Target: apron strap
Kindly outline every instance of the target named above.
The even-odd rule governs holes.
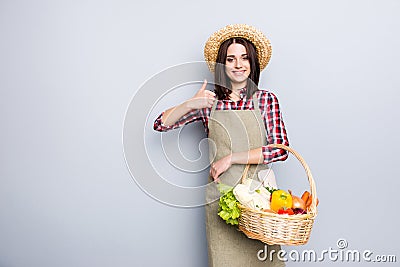
[[[256,95],[257,90],[253,95],[252,97],[253,101],[254,109],[255,110],[259,112],[261,112],[259,108],[259,101]]]
[[[210,117],[213,117],[213,114],[216,109],[217,103],[218,103],[218,99],[216,99],[213,104],[210,114]]]

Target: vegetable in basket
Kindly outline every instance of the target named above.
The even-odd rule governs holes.
[[[252,188],[252,181],[253,180],[249,179],[242,184],[235,185],[233,192],[237,200],[244,206],[257,210],[270,209],[270,203],[269,199],[271,194],[267,190],[267,189],[260,185],[258,189]]]
[[[278,210],[278,214],[286,214],[291,215],[295,214],[292,208],[282,208]]]
[[[221,194],[221,196],[219,200],[219,207],[218,214],[222,219],[226,221],[227,224],[236,225],[238,225],[238,219],[240,215],[240,210],[237,205],[239,203],[237,199],[235,197],[233,193],[233,188],[229,186],[220,183],[219,185],[218,183],[218,188]]]
[[[289,193],[284,190],[280,189],[281,190],[277,190],[272,193],[271,202],[270,206],[273,211],[277,212],[281,209],[288,209],[292,207],[292,197]]]
[[[292,190],[288,190],[288,191],[292,197],[292,209],[295,215],[296,214],[305,214],[306,212],[306,205],[305,201],[301,198],[295,195],[290,191]]]
[[[301,198],[305,203],[307,209],[311,206],[312,200],[312,195],[309,193],[311,192],[305,191],[302,196]],[[317,198],[316,202],[316,206],[318,206],[319,203],[319,199]]]

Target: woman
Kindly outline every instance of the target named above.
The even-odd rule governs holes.
[[[211,163],[209,180],[231,185],[237,184],[241,177],[246,164],[252,164],[247,174],[248,178],[257,180],[257,174],[259,170],[268,168],[268,163],[285,160],[287,156],[287,151],[280,149],[269,149],[266,144],[277,143],[289,146],[285,127],[281,115],[277,97],[271,92],[258,89],[260,71],[265,68],[269,61],[271,54],[271,47],[269,41],[261,32],[250,26],[242,24],[226,26],[212,35],[206,43],[204,53],[210,70],[215,72],[215,93],[205,89],[207,80],[193,97],[182,103],[163,112],[156,120],[153,128],[158,131],[167,131],[198,120],[202,121],[209,138],[214,143],[210,147]],[[275,256],[273,260],[262,261],[257,257],[257,253],[264,248],[264,243],[248,238],[234,227],[226,224],[218,215],[218,200],[219,194],[214,185],[206,188],[206,229],[208,245],[209,266],[285,266]],[[269,250],[280,251],[280,246],[268,246]]]

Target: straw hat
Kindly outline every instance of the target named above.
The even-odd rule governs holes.
[[[227,25],[210,36],[205,45],[204,52],[205,59],[208,65],[209,69],[213,72],[215,67],[215,64],[220,45],[225,41],[231,38],[236,37],[240,37],[248,40],[253,43],[256,49],[259,61],[260,66],[260,70],[263,70],[267,65],[271,57],[272,49],[269,39],[260,31],[253,27],[245,24],[235,24],[231,25]]]

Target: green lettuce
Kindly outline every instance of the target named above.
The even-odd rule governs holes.
[[[238,225],[238,219],[240,215],[240,210],[237,205],[239,203],[233,193],[233,188],[227,185],[222,184],[218,184],[218,188],[221,193],[221,196],[219,200],[219,206],[218,215],[228,224],[234,225]]]

